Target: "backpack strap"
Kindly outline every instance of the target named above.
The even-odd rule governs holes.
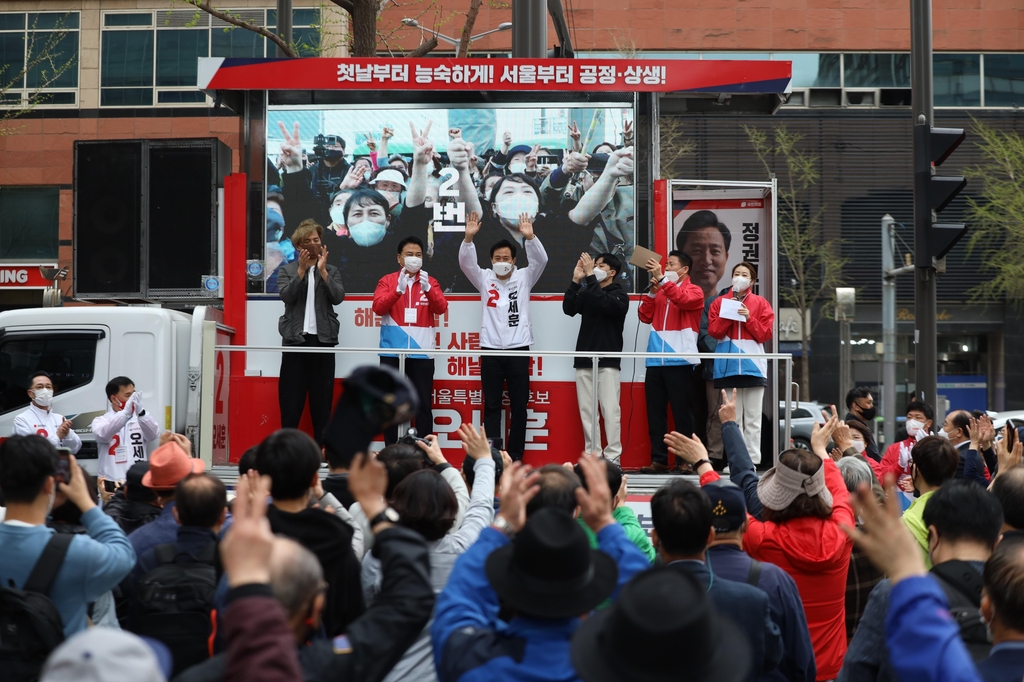
[[[747,584],[756,587],[758,586],[760,577],[762,572],[762,563],[755,559],[752,559],[747,579]]]
[[[964,597],[972,606],[979,607],[983,585],[982,575],[968,563],[960,560],[951,560],[932,567],[931,572]]]
[[[54,533],[50,538],[33,568],[24,585],[23,590],[48,595],[66,555],[74,535],[68,534]]]
[[[165,544],[157,545],[154,549],[155,558],[158,566],[171,563],[175,563],[177,553],[175,544],[171,543],[167,543]]]

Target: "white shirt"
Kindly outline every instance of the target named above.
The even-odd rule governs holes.
[[[108,407],[107,413],[94,419],[91,428],[97,442],[98,450],[98,474],[109,480],[124,481],[128,470],[136,461],[144,461],[148,459],[146,444],[160,436],[160,425],[148,412],[143,416],[134,415],[131,407],[115,412],[112,407]]]
[[[309,269],[306,274],[308,284],[303,329],[304,334],[317,335],[315,303],[315,270]]]
[[[525,249],[531,264],[525,268],[514,268],[508,279],[500,280],[492,269],[479,268],[475,244],[463,242],[460,247],[459,258],[460,268],[481,294],[483,306],[480,342],[483,347],[498,349],[509,349],[532,345],[533,341],[529,302],[532,288],[540,278],[548,261],[548,256],[539,238],[525,241]]]
[[[57,430],[64,420],[64,416],[40,408],[31,402],[28,408],[14,419],[13,435],[39,435],[44,437],[56,447],[67,447],[73,455],[78,453],[82,444],[80,437],[74,430],[69,430],[68,435],[62,439],[58,437]]]

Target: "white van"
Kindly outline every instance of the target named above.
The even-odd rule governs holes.
[[[133,381],[148,412],[154,415],[164,429],[188,435],[193,443],[193,451],[208,462],[227,461],[226,413],[216,414],[215,406],[226,404],[228,360],[214,361],[213,343],[227,343],[231,330],[222,326],[223,311],[207,307],[196,307],[191,314],[150,306],[105,307],[85,306],[81,307],[25,309],[0,313],[0,438],[12,435],[14,418],[28,407],[27,382],[30,373],[39,369],[51,374],[56,388],[52,410],[69,418],[84,444],[77,458],[91,474],[97,471],[97,447],[91,432],[91,422],[108,408],[104,385],[115,376],[127,376]],[[147,446],[148,452],[157,446],[156,440]],[[200,428],[205,416],[209,428]]]

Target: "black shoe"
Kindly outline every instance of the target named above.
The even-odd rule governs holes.
[[[649,465],[640,469],[640,474],[657,475],[664,475],[673,473],[673,470],[665,464],[658,462],[652,462]]]

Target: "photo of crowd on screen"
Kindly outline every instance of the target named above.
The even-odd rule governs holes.
[[[516,266],[529,265],[518,226],[524,213],[532,223],[550,259],[534,293],[561,294],[567,287],[580,254],[612,253],[627,263],[634,248],[634,170],[632,110],[618,105],[592,107],[432,109],[274,109],[268,113],[266,223],[266,293],[277,293],[277,269],[299,257],[289,237],[302,222],[312,220],[323,227],[322,243],[329,263],[340,268],[347,293],[372,293],[379,279],[396,268],[397,245],[405,236],[418,236],[426,246],[423,269],[438,280],[446,293],[476,293],[456,262],[466,219],[475,211],[483,222],[477,242],[481,267],[490,267],[490,246],[504,239],[516,246]],[[633,271],[624,267],[623,284],[633,291]]]
[[[744,261],[760,269],[763,259],[762,229],[765,224],[765,203],[763,199],[714,198],[679,200],[673,202],[672,248],[686,253],[694,261],[689,273],[691,280],[703,290],[707,299],[721,294],[731,286],[732,268]],[[759,271],[758,278],[752,285],[752,292],[765,295],[760,287],[762,279]]]

